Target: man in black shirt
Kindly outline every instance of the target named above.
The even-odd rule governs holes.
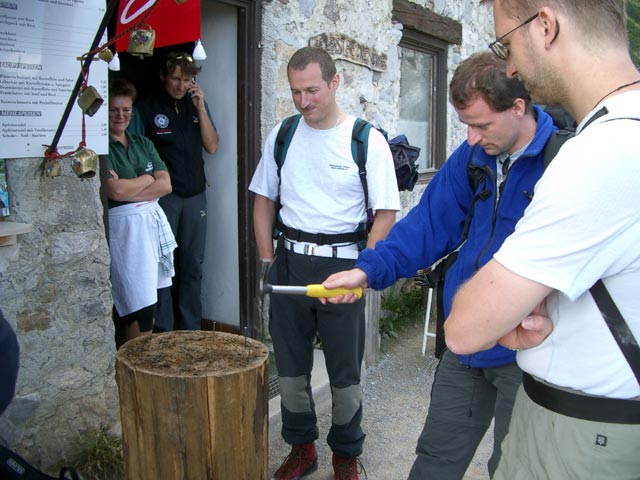
[[[206,201],[205,190],[206,182],[202,149],[212,155],[217,149],[219,139],[201,88],[194,80],[201,68],[195,64],[191,56],[183,52],[171,52],[167,56],[160,73],[163,84],[162,91],[148,95],[137,104],[137,114],[134,118],[132,129],[150,138],[168,168],[174,192],[163,197],[159,202],[166,214],[178,244],[176,259],[176,274],[173,287],[162,289],[158,291],[158,311],[154,331],[169,331],[175,328],[193,330],[201,328],[202,315],[201,294],[202,263],[204,255],[206,228]],[[177,308],[173,308],[173,298],[177,300]]]

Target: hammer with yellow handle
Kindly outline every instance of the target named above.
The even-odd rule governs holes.
[[[326,289],[322,284],[311,284],[304,286],[288,286],[290,285],[281,286],[271,285],[266,282],[266,278],[268,273],[269,265],[269,261],[262,261],[261,275],[258,295],[263,296],[269,293],[278,294],[305,295],[314,298],[332,298],[350,293],[355,294],[359,300],[363,295],[363,287],[347,288]]]
[[[315,298],[331,298],[349,293],[353,293],[360,299],[362,296],[362,288],[358,287],[351,289],[343,288],[327,289],[321,284],[311,284],[304,286],[276,286],[264,283],[261,292],[262,295],[269,293],[280,294],[303,295]]]

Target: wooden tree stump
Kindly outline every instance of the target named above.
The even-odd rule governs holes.
[[[228,480],[259,480],[268,478],[268,349],[261,343],[241,336],[220,332],[176,331],[141,337],[130,341],[121,347],[116,356],[116,377],[119,390],[125,479],[133,480],[192,480],[205,479]]]

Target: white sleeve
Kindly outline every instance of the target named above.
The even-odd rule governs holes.
[[[266,140],[262,156],[253,175],[249,188],[250,191],[276,201],[279,194],[279,181],[276,163],[274,157],[274,148],[275,142],[281,123],[279,123],[270,133]]]
[[[573,301],[586,291],[599,279],[614,275],[628,268],[637,268],[640,263],[640,249],[636,246],[640,234],[640,164],[637,160],[637,147],[634,143],[637,133],[616,121],[590,127],[589,135],[579,135],[565,144],[536,186],[534,199],[517,225],[514,234],[507,239],[495,256],[496,260],[515,273],[560,291]]]

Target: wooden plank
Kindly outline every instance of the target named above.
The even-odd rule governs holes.
[[[24,223],[4,221],[0,221],[0,246],[6,246],[15,244],[17,241],[17,235],[32,232],[33,230],[33,225]]]

